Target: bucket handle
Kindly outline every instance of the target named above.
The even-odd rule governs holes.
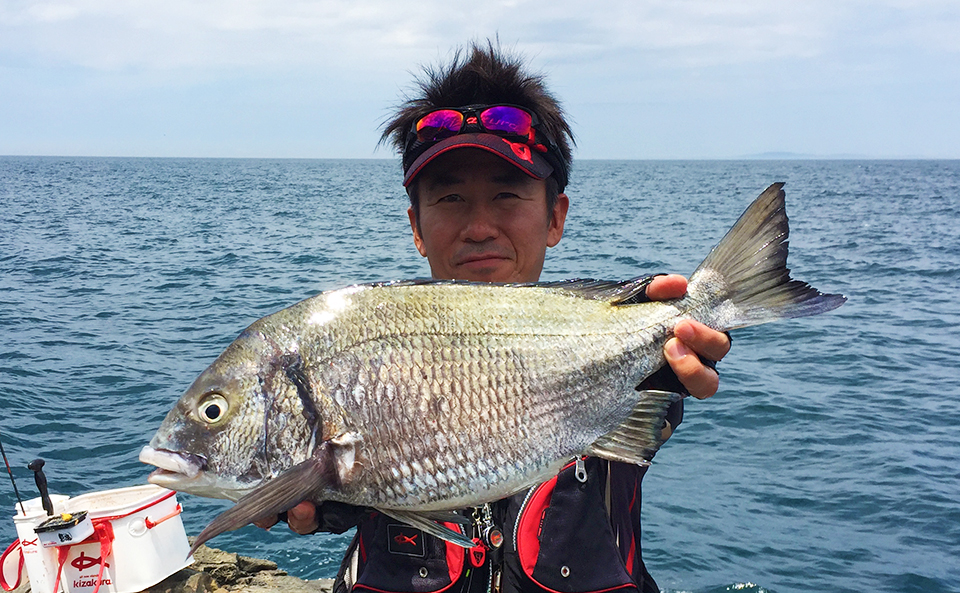
[[[95,524],[95,533],[87,541],[95,536],[99,540],[100,546],[100,566],[97,578],[97,583],[93,593],[98,593],[102,584],[102,578],[107,558],[112,552],[112,544],[114,540],[114,534],[112,526],[109,521],[102,521]],[[58,566],[56,579],[53,591],[57,591],[61,579],[63,566],[68,556],[69,550],[72,546],[77,544],[70,544],[57,547],[58,555]]]
[[[144,523],[147,529],[151,529],[162,523],[167,520],[172,518],[182,513],[182,507],[179,502],[176,507],[172,512],[167,515],[162,517],[155,521],[151,520],[148,516],[144,519]]]
[[[0,558],[0,586],[6,591],[11,591],[19,587],[22,577],[22,572],[24,564],[24,558],[20,540],[19,538],[9,545]],[[8,555],[12,553],[14,549],[18,550],[20,553],[20,557],[17,572],[17,580],[12,586],[7,583],[5,574],[3,574],[2,567]]]

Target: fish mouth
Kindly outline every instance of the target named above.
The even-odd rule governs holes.
[[[139,460],[144,463],[155,466],[159,469],[150,474],[149,481],[153,483],[159,483],[153,479],[158,478],[167,481],[172,478],[180,482],[194,480],[203,472],[207,464],[206,459],[201,456],[162,449],[155,449],[148,445],[143,447],[139,455]]]
[[[140,451],[139,461],[158,468],[148,476],[148,482],[169,489],[207,497],[236,501],[255,486],[238,483],[234,480],[225,480],[207,471],[207,460],[204,456],[162,449],[155,449],[148,445]]]

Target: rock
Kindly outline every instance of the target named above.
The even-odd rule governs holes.
[[[284,574],[275,574],[267,572],[262,572],[253,576],[249,583],[245,584],[242,588],[236,590],[245,593],[275,593],[281,591],[285,593],[331,593],[333,581],[329,579],[308,581]]]
[[[194,563],[149,589],[144,593],[328,593],[332,591],[333,579],[326,579],[307,581],[288,575],[285,571],[278,569],[278,565],[273,561],[243,556],[203,545],[194,554]]]
[[[217,587],[214,578],[208,573],[191,569],[192,568],[184,568],[166,579],[146,590],[152,593],[212,593]]]
[[[278,571],[278,565],[274,562],[267,560],[242,556],[238,556],[237,561],[237,565],[243,572],[252,574],[267,571]]]
[[[187,568],[173,575],[160,584],[150,589],[145,593],[322,593],[329,593],[332,589],[333,579],[309,581],[290,576],[284,571],[278,569],[277,563],[267,560],[247,557],[213,548],[203,545],[194,552],[194,563]],[[193,579],[180,580],[179,574],[186,572],[197,573],[209,578],[209,582],[200,577]],[[172,580],[183,583],[182,588],[157,588]]]

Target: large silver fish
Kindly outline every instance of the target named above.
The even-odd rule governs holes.
[[[453,510],[502,498],[551,477],[571,458],[582,454],[645,465],[659,447],[665,410],[679,395],[658,391],[638,391],[635,386],[665,364],[662,348],[678,321],[692,318],[720,331],[830,311],[846,301],[790,278],[786,266],[788,226],[781,183],[772,185],[754,202],[690,278],[686,297],[668,302],[641,302],[646,283],[638,279],[623,282],[577,281],[511,285],[434,281],[354,286],[317,295],[253,323],[194,382],[169,413],[139,459],[159,467],[149,481],[176,490],[239,501],[206,527],[195,546],[223,532],[283,511],[303,500],[334,500],[375,509],[466,547],[474,543],[437,522],[451,518]]]

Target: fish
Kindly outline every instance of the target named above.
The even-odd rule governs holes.
[[[203,371],[172,408],[139,459],[157,467],[147,480],[174,490],[237,502],[205,526],[193,548],[222,533],[283,512],[304,500],[340,502],[373,509],[468,549],[476,544],[457,530],[460,516],[454,511],[507,497],[548,479],[573,459],[588,456],[647,466],[661,445],[665,411],[681,394],[637,387],[666,363],[662,348],[680,320],[693,319],[721,331],[823,313],[843,305],[845,296],[825,293],[791,277],[787,264],[789,230],[782,182],[764,190],[693,273],[683,298],[648,303],[644,277],[621,281],[583,280],[513,284],[428,280],[362,284],[324,292],[254,322]]]

